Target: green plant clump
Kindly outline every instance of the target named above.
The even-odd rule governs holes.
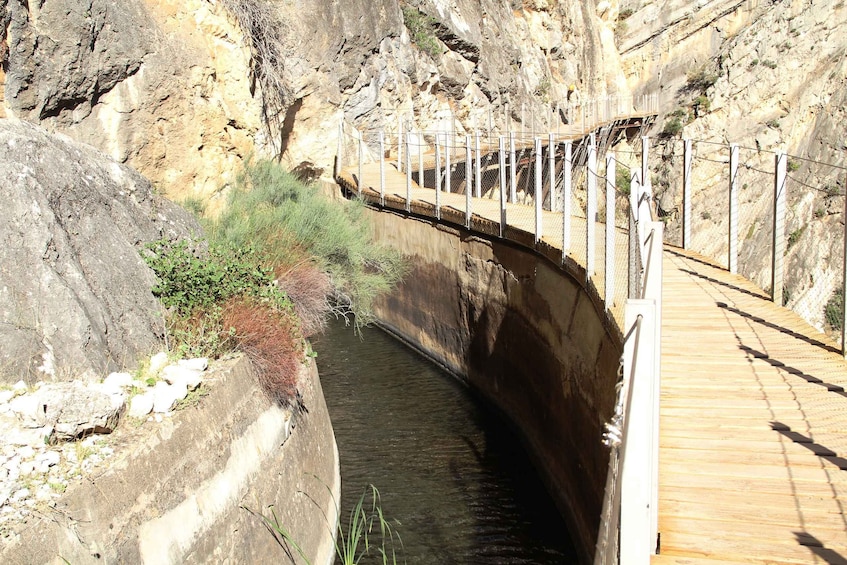
[[[842,320],[844,305],[844,296],[842,290],[838,288],[832,295],[825,305],[824,313],[825,319],[830,328],[839,332],[842,328]]]
[[[684,126],[681,120],[677,117],[673,117],[665,122],[663,129],[660,135],[666,138],[675,136],[679,134],[682,130]]]
[[[631,177],[629,171],[623,167],[620,167],[615,169],[615,181],[616,187],[619,193],[625,196],[629,196],[631,191]]]
[[[339,519],[335,529],[337,533],[335,540],[336,563],[343,565],[357,565],[367,556],[373,556],[384,565],[397,565],[398,559],[396,545],[402,546],[402,540],[383,513],[379,491],[372,484],[365,488],[350,513],[346,528]],[[274,508],[270,506],[270,516],[261,514],[246,507],[241,507],[261,519],[280,545],[290,545],[307,565],[311,563],[303,550],[280,520]]]
[[[693,69],[687,73],[687,78],[686,89],[692,91],[698,91],[703,93],[714,85],[719,78],[717,74],[708,69],[706,65]]]
[[[373,302],[380,295],[390,290],[405,274],[406,264],[399,252],[375,242],[361,202],[355,201],[340,205],[331,201],[313,188],[305,185],[273,161],[258,161],[248,166],[238,185],[231,193],[228,206],[218,219],[205,224],[211,241],[230,249],[255,249],[256,253],[280,271],[310,260],[329,275],[339,314],[353,313],[357,324],[367,324],[373,320]]]
[[[435,30],[438,23],[436,19],[421,12],[416,8],[409,6],[402,6],[402,11],[405,25],[411,34],[412,40],[419,49],[433,58],[440,56],[443,51],[442,47],[436,35]]]
[[[694,99],[692,106],[695,116],[699,117],[704,114],[708,113],[711,107],[711,102],[709,98],[705,95],[701,94]]]
[[[183,317],[190,316],[198,309],[207,309],[230,298],[245,294],[271,300],[279,307],[287,306],[287,298],[273,286],[273,270],[261,265],[252,248],[248,246],[240,248],[211,245],[206,254],[195,251],[203,247],[201,242],[192,242],[195,250],[189,250],[189,242],[185,240],[173,242],[163,239],[144,245],[149,252],[143,255],[145,260],[160,280],[152,290],[165,307],[174,309],[176,314]]]
[[[787,242],[787,246],[786,251],[790,250],[799,240],[805,230],[805,226],[801,226],[803,227],[798,228],[790,233]]]

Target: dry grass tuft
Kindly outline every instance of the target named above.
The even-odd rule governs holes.
[[[276,309],[269,305],[250,298],[239,298],[228,301],[224,306],[222,315],[224,327],[234,328],[239,350],[248,356],[255,370],[260,384],[271,399],[281,405],[289,405],[296,397],[298,371],[304,355],[303,345],[298,322],[293,312]]]
[[[288,297],[293,302],[295,311],[300,320],[303,336],[307,338],[322,332],[325,328],[327,317],[333,309],[330,299],[332,292],[332,285],[329,275],[311,261],[305,261],[289,268],[277,268],[276,273],[279,287]]]

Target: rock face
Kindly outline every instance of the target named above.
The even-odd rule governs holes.
[[[251,95],[247,51],[242,45],[240,33],[227,19],[219,4],[198,0],[133,0],[117,3],[100,0],[68,0],[44,2],[0,0],[0,94],[5,81],[5,104],[8,113],[86,142],[137,169],[165,192],[179,200],[202,194],[209,196],[233,180],[242,159],[251,152],[260,124],[260,102]]]
[[[156,279],[139,254],[140,244],[164,237],[187,237],[200,231],[199,225],[187,212],[153,194],[151,184],[133,170],[115,162],[93,149],[49,134],[25,122],[0,120],[0,191],[4,203],[0,215],[0,325],[0,380],[14,382],[21,378],[29,381],[102,376],[115,369],[134,364],[137,355],[157,349],[164,331],[160,306],[150,290]]]
[[[740,145],[739,271],[765,289],[771,288],[771,235],[774,150],[792,154],[786,188],[787,202],[785,239],[787,246],[785,300],[811,323],[823,329],[824,307],[842,277],[837,267],[843,255],[844,172],[840,169],[809,161],[845,166],[843,133],[846,122],[847,83],[843,80],[847,69],[847,6],[838,0],[814,2],[742,2],[735,0],[695,3],[683,1],[638,3],[621,0],[619,10],[632,12],[620,40],[623,67],[634,90],[661,90],[663,113],[681,113],[684,138]],[[727,205],[728,167],[718,164],[729,160],[725,146],[704,144],[697,147],[693,175],[693,236],[695,250],[723,261],[727,251]],[[678,211],[681,203],[681,141],[675,136],[656,149],[655,170],[675,169],[655,183],[661,208],[670,213],[666,239],[681,243]]]
[[[91,144],[136,168],[174,199],[213,194],[232,181],[242,161],[253,149],[281,157],[293,167],[306,159],[331,172],[339,123],[362,130],[408,119],[418,128],[430,128],[453,119],[466,129],[487,127],[489,119],[496,128],[505,130],[505,105],[509,103],[512,128],[527,128],[549,122],[553,103],[563,100],[571,83],[587,94],[624,91],[627,85],[618,69],[607,8],[598,13],[591,2],[467,0],[427,0],[407,7],[422,17],[433,17],[434,25],[416,37],[409,32],[398,0],[331,2],[324,0],[288,2],[129,0],[118,5],[102,0],[66,0],[46,2],[0,0],[0,15],[8,24],[0,27],[0,44],[9,46],[3,63],[7,112]],[[270,120],[278,125],[270,137],[263,134],[261,84],[249,61],[250,27],[233,15],[239,10],[258,4],[274,8],[273,29],[260,29],[256,36],[279,38],[280,80],[275,89],[285,93],[285,107]],[[435,48],[424,50],[416,44],[429,41]]]

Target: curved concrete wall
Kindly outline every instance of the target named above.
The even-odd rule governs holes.
[[[460,228],[444,227],[389,211],[369,211],[378,239],[410,256],[414,267],[402,286],[379,304],[376,313],[387,328],[461,377],[503,411],[519,429],[549,489],[567,519],[572,536],[584,562],[592,561],[608,465],[608,450],[601,443],[604,423],[610,419],[615,399],[614,387],[622,348],[619,332],[609,325],[596,292],[586,290],[577,279],[544,256],[499,239],[475,236]]]
[[[157,426],[153,435],[125,424],[114,435],[114,440],[131,446],[117,449],[113,460],[105,471],[97,470],[81,484],[72,485],[57,505],[53,516],[32,520],[17,542],[0,552],[0,561],[7,563],[110,563],[195,563],[202,562],[259,563],[270,562],[303,563],[295,551],[276,542],[261,519],[241,506],[270,515],[266,508],[273,503],[280,520],[314,565],[329,565],[334,561],[333,528],[327,526],[327,519],[334,523],[340,487],[338,452],[314,361],[305,366],[301,378],[305,412],[294,415],[270,402],[257,385],[248,362],[242,359],[227,369],[213,374],[212,392],[195,407],[180,410]]]

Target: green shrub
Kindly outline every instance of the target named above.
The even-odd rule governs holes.
[[[793,172],[797,171],[800,167],[800,164],[795,160],[789,159],[787,165],[787,171],[789,172]]]
[[[631,191],[631,180],[630,171],[624,167],[619,167],[615,171],[615,181],[618,192],[625,196],[629,196]]]
[[[683,127],[682,121],[678,117],[674,117],[665,122],[663,129],[660,135],[665,138],[672,137],[678,135],[682,131]]]
[[[842,328],[842,320],[844,305],[844,297],[842,289],[837,289],[832,295],[825,306],[824,313],[826,322],[832,330],[840,331]]]
[[[440,42],[437,37],[435,31],[437,23],[436,19],[421,12],[416,8],[409,6],[401,6],[405,25],[410,32],[412,40],[419,49],[434,58],[438,57],[444,52]]]
[[[699,117],[704,114],[709,112],[711,105],[710,99],[704,95],[699,95],[693,100],[692,106],[695,116]]]
[[[329,275],[340,314],[353,313],[357,324],[368,324],[373,318],[372,306],[376,297],[390,290],[405,274],[406,264],[399,253],[375,242],[361,202],[356,201],[340,204],[331,201],[316,190],[299,181],[274,161],[259,161],[249,165],[230,196],[229,205],[219,218],[205,223],[210,240],[233,249],[253,249],[281,275],[304,261],[312,261]]]
[[[771,60],[764,60],[766,61],[762,61],[762,65],[767,67],[771,69],[776,69],[778,65],[777,64],[777,63]]]
[[[790,250],[799,240],[805,229],[805,225],[795,230],[790,233],[787,242],[787,246],[786,251]]]
[[[158,240],[145,245],[144,259],[160,280],[152,290],[166,308],[174,308],[176,315],[189,318],[198,309],[207,309],[232,297],[242,295],[258,296],[271,300],[281,307],[286,305],[286,297],[275,289],[273,270],[260,264],[251,247],[233,248],[213,245],[204,253],[202,242],[192,242],[193,250],[189,248],[189,242],[185,240],[176,241]]]
[[[144,260],[157,276],[158,280],[152,291],[167,309],[167,330],[170,350],[179,357],[220,356],[238,348],[240,325],[228,323],[225,316],[228,302],[247,297],[274,311],[287,315],[292,311],[292,304],[284,292],[275,284],[273,269],[261,263],[255,252],[249,246],[239,249],[212,244],[207,250],[203,242],[181,240],[174,242],[160,240],[145,244]],[[285,321],[290,325],[297,326],[295,319]]]
[[[690,91],[695,91],[704,92],[713,86],[717,81],[719,77],[705,65],[691,70],[687,74],[687,78],[686,89]]]

